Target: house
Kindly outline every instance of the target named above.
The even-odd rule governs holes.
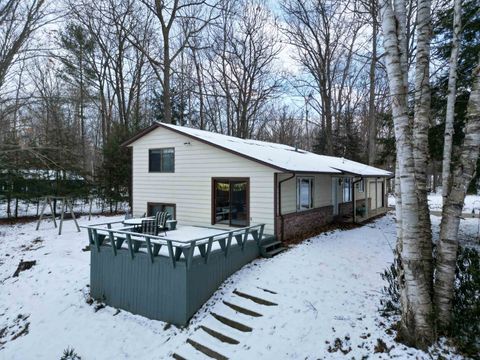
[[[260,223],[265,224],[265,232],[272,234],[281,240],[304,236],[313,233],[336,218],[347,218],[354,221],[360,221],[386,212],[386,180],[392,176],[390,172],[346,159],[315,154],[286,145],[238,138],[191,128],[161,123],[155,123],[123,144],[132,148],[133,154],[132,178],[133,212],[136,217],[144,213],[152,214],[160,210],[166,210],[181,224],[222,227],[242,227]]]
[[[131,219],[84,226],[88,232],[90,251],[90,293],[92,297],[114,307],[150,318],[184,326],[229,276],[259,256],[271,257],[283,250],[280,240],[306,236],[317,231],[336,218],[361,221],[386,211],[386,179],[391,176],[389,172],[344,159],[319,155],[284,145],[237,138],[185,127],[156,123],[125,143],[133,149],[133,212],[138,218],[145,212],[153,214],[160,210],[169,212],[178,222],[176,230],[158,234],[136,229],[132,221],[143,223],[146,219]],[[242,294],[247,298],[252,298],[253,294]],[[235,320],[224,318],[229,323]]]

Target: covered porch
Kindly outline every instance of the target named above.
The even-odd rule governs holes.
[[[361,223],[385,213],[388,211],[388,205],[386,191],[387,186],[385,177],[369,177],[364,176],[355,178],[354,177],[352,189],[352,216],[351,220],[355,223]]]

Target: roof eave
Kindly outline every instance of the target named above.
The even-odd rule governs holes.
[[[126,147],[130,146],[136,141],[142,137],[146,135],[160,126],[158,122],[153,123],[153,124],[139,132],[119,145],[122,147]]]

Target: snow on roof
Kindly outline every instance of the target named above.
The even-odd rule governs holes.
[[[355,175],[370,176],[392,176],[390,172],[360,163],[342,158],[320,155],[286,145],[255,140],[244,139],[192,128],[162,123],[158,123],[158,125],[200,140],[269,165],[290,172],[304,172],[325,173],[340,174],[344,172],[350,173]]]

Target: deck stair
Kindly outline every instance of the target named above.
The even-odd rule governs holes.
[[[177,360],[209,359],[222,360],[226,360],[230,358],[221,353],[230,352],[228,351],[241,343],[234,338],[246,333],[254,331],[254,328],[242,322],[263,316],[258,310],[263,308],[267,308],[278,304],[259,296],[257,291],[254,295],[234,289],[232,300],[222,302],[225,307],[219,309],[222,314],[211,312],[210,314],[215,320],[209,323],[208,327],[204,325],[200,325],[190,337],[186,341],[188,347],[183,348],[178,352],[173,353],[172,357]],[[278,294],[275,292],[267,289],[257,288],[271,294]],[[234,314],[241,317],[241,322],[232,319]],[[256,311],[249,308],[253,307]]]
[[[275,236],[271,235],[267,235],[265,236],[264,236],[263,240],[260,246],[260,251],[262,256],[266,258],[270,258],[286,250],[287,248],[283,246],[281,241],[277,240]]]

